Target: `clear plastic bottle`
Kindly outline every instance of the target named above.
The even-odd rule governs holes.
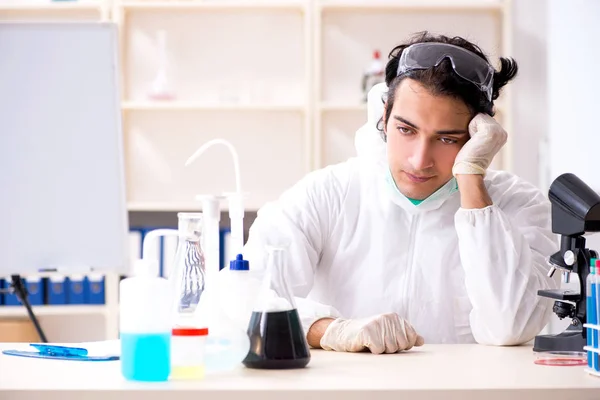
[[[206,289],[202,295],[200,302],[196,311],[195,320],[199,326],[208,327],[209,333],[206,341],[205,358],[205,368],[207,373],[222,372],[229,371],[240,366],[242,361],[247,355],[249,350],[250,342],[244,328],[241,327],[232,320],[225,311],[219,295],[219,290],[228,291],[228,288],[219,286],[215,275],[210,275],[206,285]],[[239,307],[244,307],[244,304],[240,304]]]
[[[229,371],[241,366],[242,362],[249,352],[250,341],[245,331],[239,328],[223,311],[218,302],[209,300],[207,304],[211,304],[211,310],[209,313],[208,322],[209,334],[206,341],[205,358],[205,368],[207,373],[224,372]]]
[[[279,369],[302,368],[309,363],[311,356],[291,290],[286,279],[287,249],[282,247],[267,247],[268,254],[266,271],[257,301],[247,330],[250,340],[250,350],[243,362],[246,367],[264,369]]]
[[[202,231],[202,213],[178,213],[178,231],[179,241],[174,262],[174,272],[172,276],[172,286],[175,300],[174,304],[176,317],[175,324],[179,326],[194,326],[193,317],[205,287],[205,265],[204,256],[201,245]]]
[[[156,261],[152,260],[138,260],[135,265],[134,277],[124,279],[120,282],[119,289],[120,304],[119,309],[121,352],[121,372],[126,379],[137,381],[166,381],[170,373],[170,350],[172,321],[171,294],[168,281],[153,274]]]
[[[243,254],[238,254],[234,260],[231,260],[228,268],[223,268],[219,273],[218,281],[219,289],[219,302],[223,310],[236,326],[245,332],[252,315],[254,303],[258,296],[262,282],[264,271],[258,270],[251,268],[249,262],[243,259]]]
[[[208,332],[208,328],[174,328],[172,332],[171,345],[171,371],[170,380],[198,380],[204,378],[204,355],[206,344],[206,339]]]
[[[363,101],[366,102],[368,98],[368,94],[372,87],[380,83],[385,81],[385,68],[384,64],[381,59],[381,53],[378,49],[373,52],[373,57],[369,66],[365,71],[363,75],[362,82]]]

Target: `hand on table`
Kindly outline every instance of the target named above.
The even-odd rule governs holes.
[[[337,319],[331,322],[320,341],[321,347],[326,350],[357,352],[367,349],[376,354],[397,352],[410,349],[414,346],[422,346],[424,342],[423,338],[417,334],[413,327],[406,321],[394,313],[390,313],[362,319]]]

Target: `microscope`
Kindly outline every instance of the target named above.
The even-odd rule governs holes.
[[[597,251],[586,248],[586,239],[582,236],[587,232],[600,232],[600,196],[576,176],[567,172],[555,179],[549,190],[549,199],[551,203],[552,231],[561,235],[560,251],[551,255],[548,261],[552,268],[547,275],[551,278],[557,269],[562,271],[563,282],[569,283],[571,272],[578,275],[580,291],[558,289],[554,290],[539,290],[537,295],[556,300],[553,307],[553,311],[560,319],[571,318],[571,324],[564,332],[554,335],[537,335],[534,342],[534,351],[573,351],[582,352],[586,342],[586,330],[582,327],[586,320],[586,279],[590,271],[590,260],[598,257]]]

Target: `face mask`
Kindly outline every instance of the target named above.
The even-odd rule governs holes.
[[[386,176],[385,178],[387,191],[394,203],[409,211],[423,211],[437,209],[447,199],[457,192],[458,192],[458,185],[454,176],[444,185],[424,200],[414,200],[410,199],[401,193],[396,184],[389,168],[386,168]]]

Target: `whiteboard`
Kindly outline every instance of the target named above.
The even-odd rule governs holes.
[[[111,24],[87,23],[0,23],[0,189],[0,275],[33,273],[42,269],[59,269],[68,273],[95,270],[119,270],[125,268],[127,261],[127,219],[122,138],[117,69],[117,29]]]

